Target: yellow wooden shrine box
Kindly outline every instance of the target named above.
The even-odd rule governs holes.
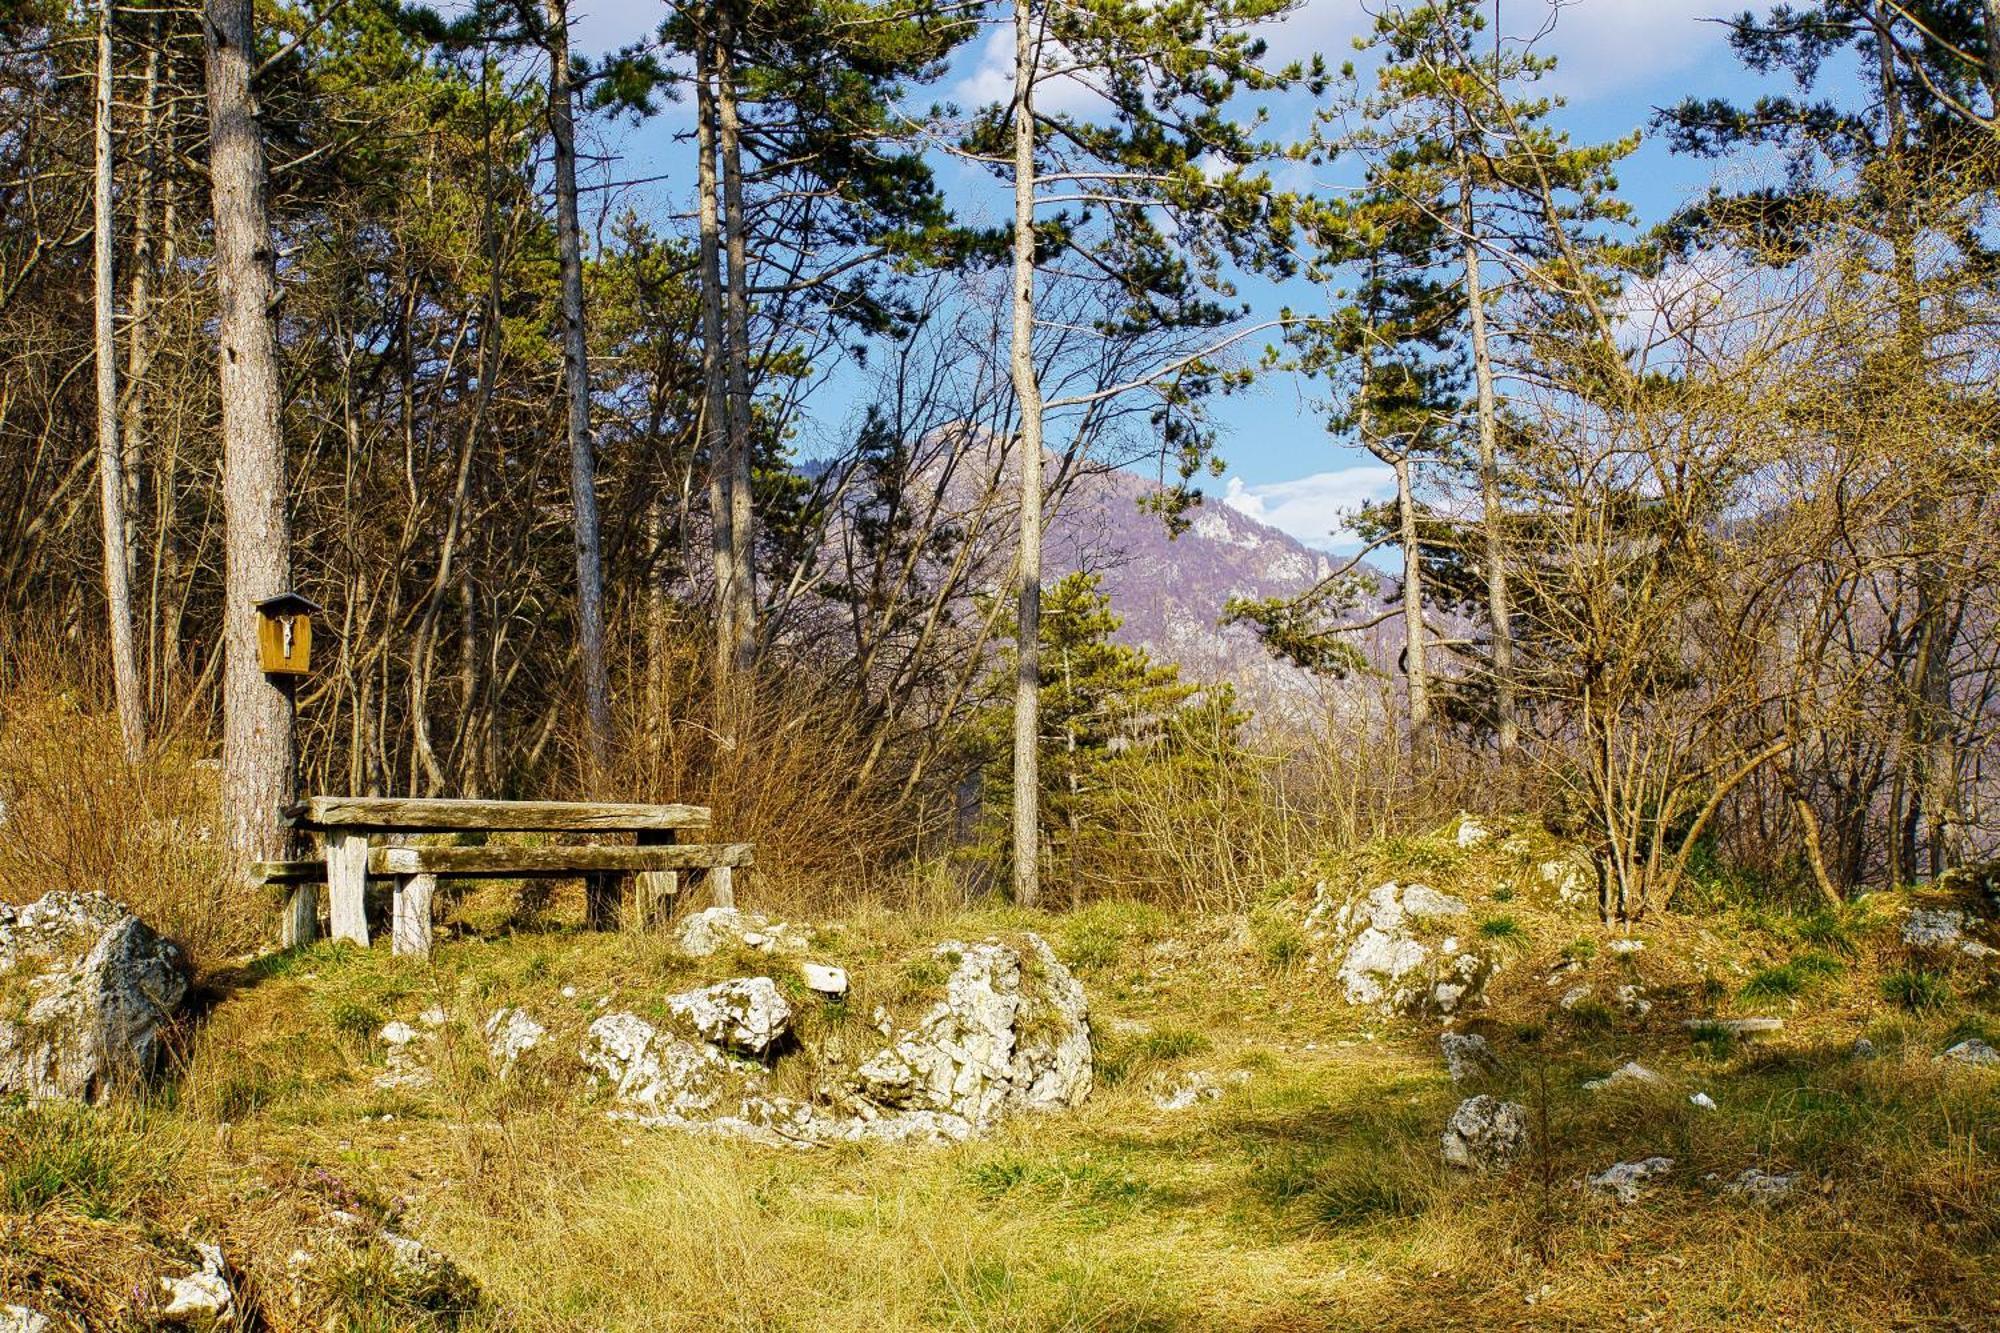
[[[310,673],[314,615],[323,609],[309,599],[295,592],[288,591],[256,603],[258,618],[258,640],[261,668],[267,675],[302,676]]]

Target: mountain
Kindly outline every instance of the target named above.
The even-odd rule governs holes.
[[[1272,655],[1249,626],[1219,624],[1231,597],[1263,598],[1296,595],[1329,575],[1336,561],[1287,535],[1210,498],[1194,511],[1189,529],[1171,538],[1161,516],[1142,507],[1158,485],[1132,472],[1108,471],[1083,478],[1050,518],[1046,561],[1051,575],[1078,570],[1100,573],[1114,612],[1125,619],[1118,638],[1146,650],[1155,660],[1175,662],[1191,682],[1232,682],[1242,700],[1267,721],[1297,721],[1372,709],[1385,682],[1359,677],[1336,681],[1318,677]],[[1393,675],[1402,640],[1399,626],[1392,624],[1357,633],[1354,642],[1375,669]],[[1386,593],[1393,581],[1364,565],[1358,569]]]

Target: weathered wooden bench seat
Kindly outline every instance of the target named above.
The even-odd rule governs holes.
[[[679,890],[683,871],[703,876],[717,904],[733,903],[733,872],[755,864],[752,844],[679,843],[679,833],[708,827],[710,810],[692,805],[320,796],[288,809],[288,825],[324,835],[324,857],[258,863],[254,873],[262,882],[296,885],[285,922],[287,944],[312,938],[317,929],[317,902],[311,884],[327,882],[332,936],[366,946],[365,884],[368,879],[393,879],[392,948],[398,953],[428,956],[431,939],[431,905],[438,877],[582,877],[592,922],[601,925],[623,898],[625,924],[642,929]],[[635,845],[371,845],[371,839],[445,832],[631,833]]]

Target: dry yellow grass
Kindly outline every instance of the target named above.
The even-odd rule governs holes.
[[[944,1149],[869,1146],[797,1154],[635,1129],[604,1119],[569,1052],[600,998],[634,1009],[686,985],[768,959],[678,960],[663,940],[554,932],[448,943],[433,968],[329,946],[210,980],[210,1008],[157,1104],[140,1114],[72,1116],[37,1143],[8,1139],[0,1286],[125,1319],[132,1283],[185,1253],[183,1236],[221,1236],[269,1327],[585,1329],[1048,1330],[1456,1328],[1984,1328],[2000,1323],[2000,1077],[1934,1061],[1946,1041],[1992,1024],[1993,992],[1970,970],[1948,977],[1945,1009],[1908,1014],[1882,999],[1882,978],[1906,967],[1884,913],[1841,921],[1756,918],[1725,910],[1649,924],[1644,951],[1619,960],[1594,922],[1515,891],[1493,900],[1519,854],[1445,850],[1389,846],[1326,870],[1357,885],[1402,866],[1473,897],[1482,922],[1510,915],[1519,929],[1492,1008],[1477,1021],[1509,1061],[1489,1089],[1522,1100],[1549,1130],[1530,1160],[1499,1176],[1454,1176],[1439,1163],[1436,1134],[1464,1090],[1446,1080],[1432,1033],[1336,1005],[1298,936],[1297,894],[1247,915],[1195,917],[1113,902],[1065,916],[861,912],[831,943],[867,1004],[910,994],[898,959],[932,940],[1031,926],[1045,932],[1087,983],[1099,1045],[1100,1088],[1080,1113],[1016,1119],[988,1140]],[[439,1317],[357,1268],[300,1284],[284,1268],[334,1202],[391,1215],[477,1276],[487,1301],[464,1317]],[[378,1092],[376,1029],[437,1004],[454,1016],[438,1042],[436,1087]],[[503,1083],[489,1071],[475,1025],[500,1003],[525,1003],[556,1036]],[[1658,1193],[1626,1209],[1573,1188],[1587,1171],[1656,1152],[1678,1163]],[[1607,1007],[1563,1012],[1545,975],[1564,954],[1600,990],[1636,979],[1656,1004],[1642,1020]],[[1788,1028],[1767,1045],[1689,1039],[1685,1015],[1782,1012]],[[1800,1173],[1801,1194],[1776,1208],[1723,1198],[1717,1184],[1751,1165]],[[1157,1081],[1198,1069],[1215,1073],[1225,1095],[1176,1113],[1154,1105]],[[1587,1093],[1580,1084],[1633,1057],[1668,1077],[1670,1088]],[[25,1170],[106,1181],[91,1197],[16,1185]],[[106,1145],[96,1166],[50,1161],[57,1140]],[[1808,954],[1834,960],[1761,982]],[[1874,1060],[1848,1052],[1862,1031],[1878,1043]]]

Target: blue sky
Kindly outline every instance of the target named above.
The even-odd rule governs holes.
[[[1742,11],[1746,0],[1566,0],[1552,34],[1537,48],[1561,61],[1543,86],[1568,102],[1555,119],[1580,142],[1614,138],[1644,126],[1655,109],[1689,96],[1754,95],[1755,83],[1734,62],[1716,17]],[[1318,547],[1338,550],[1350,545],[1336,533],[1340,511],[1388,492],[1388,470],[1358,450],[1342,447],[1325,433],[1315,401],[1316,386],[1277,374],[1218,405],[1225,478],[1204,486],[1210,495]],[[687,118],[677,107],[639,127],[600,127],[600,149],[612,157],[603,175],[649,183],[596,197],[649,210],[687,207],[692,150],[672,138]],[[1656,220],[1717,177],[1717,164],[1674,156],[1649,137],[1619,173],[1624,193],[1645,223]],[[1268,34],[1274,55],[1288,59],[1322,51],[1334,67],[1351,56],[1353,37],[1370,22],[1360,0],[1308,0],[1304,7]],[[642,38],[657,26],[664,9],[656,0],[571,0],[579,50],[599,53]],[[968,45],[941,91],[946,98],[971,107],[1005,93],[1010,55],[1006,34],[998,30]],[[989,184],[947,167],[940,173],[962,211],[983,221],[1000,221],[1005,202]],[[1505,35],[1526,37],[1549,15],[1545,0],[1503,0],[1500,27]],[[817,409],[837,419],[848,416],[854,406],[835,383]],[[1345,184],[1336,165],[1317,184]],[[1289,115],[1302,122],[1306,109],[1294,106]]]

